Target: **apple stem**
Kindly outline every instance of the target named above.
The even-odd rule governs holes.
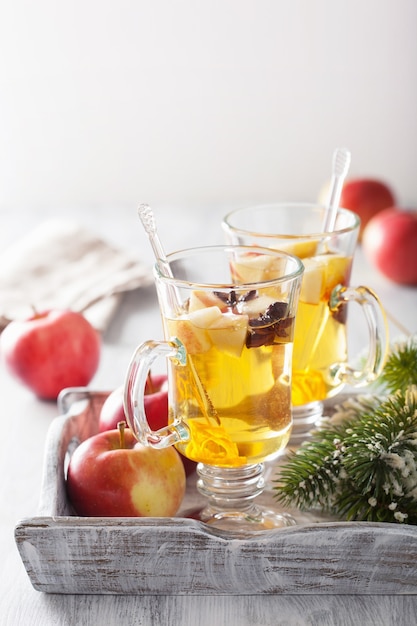
[[[119,431],[119,435],[120,449],[125,449],[125,433],[126,423],[125,421],[122,421],[118,422],[117,427]]]
[[[148,393],[151,394],[155,393],[157,390],[154,385],[151,375],[151,373],[149,370],[147,377],[147,384],[146,382]]]

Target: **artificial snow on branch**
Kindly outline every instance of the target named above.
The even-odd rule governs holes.
[[[348,520],[379,521],[417,524],[417,336],[393,344],[378,385],[380,394],[355,396],[337,406],[334,415],[325,421],[297,451],[290,453],[287,461],[281,466],[280,473],[275,485],[275,494],[278,500],[286,505],[294,505],[302,509],[319,508]]]

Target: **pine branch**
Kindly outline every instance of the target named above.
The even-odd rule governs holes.
[[[278,501],[304,509],[316,506],[339,515],[348,520],[357,520],[417,523],[417,387],[413,386],[404,391],[400,390],[386,398],[362,396],[340,405],[334,420],[329,420],[325,427],[321,428],[289,458],[282,468],[275,488]]]
[[[396,340],[392,345],[382,372],[377,381],[373,384],[372,389],[376,391],[380,391],[388,393],[394,393],[398,390],[404,391],[409,387],[413,385],[417,385],[417,334],[405,339]]]
[[[338,487],[340,467],[340,442],[345,434],[345,428],[341,426],[335,426],[325,429],[321,429],[319,437],[314,437],[309,441],[303,444],[296,452],[290,453],[289,461],[281,467],[280,478],[277,482],[278,499],[286,505],[295,505],[301,508],[307,508],[318,506],[324,509],[331,509],[333,497]]]

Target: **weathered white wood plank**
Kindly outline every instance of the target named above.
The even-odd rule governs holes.
[[[334,523],[295,527],[263,533],[261,537],[242,539],[226,539],[211,534],[199,521],[173,519],[123,520],[72,518],[39,518],[22,522],[15,532],[23,561],[33,584],[38,590],[60,593],[190,594],[271,594],[352,593],[369,594],[392,593],[417,593],[417,533],[415,528],[398,530],[397,526],[360,523]]]
[[[39,594],[34,597],[29,589],[25,596],[25,602],[2,618],[2,626],[44,626],[48,624],[55,626],[181,626],[185,625],[202,626],[396,626],[411,626],[417,623],[417,597],[401,596],[264,596],[111,596]]]

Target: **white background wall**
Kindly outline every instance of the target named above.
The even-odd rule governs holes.
[[[395,188],[401,204],[417,205],[417,1],[411,0],[78,0],[0,0],[0,212],[31,210],[41,213],[69,213],[73,207],[84,207],[89,212],[128,211],[144,200],[163,210],[180,205],[195,210],[212,206],[229,208],[243,203],[280,200],[314,200],[329,175],[334,147],[345,144],[352,152],[351,175],[370,175],[385,179]]]

